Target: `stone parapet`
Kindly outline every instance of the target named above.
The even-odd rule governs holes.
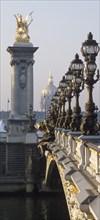
[[[48,171],[46,171],[46,177],[49,170],[50,163],[54,160],[58,168],[62,183],[66,199],[66,203],[67,202],[71,220],[79,220],[83,219],[92,220],[99,220],[100,217],[99,214],[100,195],[99,187],[100,185],[100,136],[83,136],[82,133],[78,132],[70,132],[64,131],[60,129],[56,130],[55,134],[56,134],[55,140],[54,142],[49,144],[49,148],[51,153],[48,153],[46,156],[48,162],[48,157],[52,157],[50,158],[49,159],[48,167]]]

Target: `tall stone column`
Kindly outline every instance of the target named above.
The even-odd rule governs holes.
[[[17,43],[12,47],[8,47],[7,50],[11,55],[12,76],[11,79],[11,115],[13,115],[13,117],[16,117],[17,115],[21,116],[21,115],[25,116],[26,111],[27,112],[30,105],[30,103],[33,107],[33,65],[34,63],[33,56],[35,52],[38,48],[33,46],[31,43],[27,44],[17,44]]]
[[[33,88],[33,70],[34,58],[34,54],[38,48],[39,47],[32,47],[34,46],[30,43],[16,43],[11,47],[10,45],[7,49],[7,50],[11,55],[11,61],[10,63],[12,68],[11,81],[11,108],[10,125],[10,133],[12,133],[17,136],[17,135],[19,132],[21,136],[22,135],[22,131],[25,127],[25,126],[27,123],[26,111],[28,113],[30,104],[31,104],[34,109],[33,102],[33,95],[34,97]],[[24,128],[23,128],[22,127],[22,124],[24,127]]]

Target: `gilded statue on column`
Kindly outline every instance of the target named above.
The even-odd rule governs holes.
[[[32,11],[29,15],[28,14],[24,20],[22,19],[22,15],[20,14],[14,15],[16,19],[17,28],[16,29],[16,38],[15,36],[16,42],[21,43],[29,43],[29,39],[30,39],[28,32],[28,28],[32,21],[33,21],[32,14],[33,13]],[[31,15],[31,19],[29,23],[27,23],[28,19]]]

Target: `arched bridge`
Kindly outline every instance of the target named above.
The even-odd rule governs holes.
[[[64,193],[67,207],[68,207],[70,218],[72,220],[100,220],[100,135],[94,141],[90,139],[86,140],[84,135],[83,137],[80,132],[70,132],[64,129],[56,129],[55,134],[55,140],[52,142],[44,142],[39,145],[43,155],[41,163],[42,170],[44,173],[44,177],[43,186],[47,190],[60,190],[62,186]]]

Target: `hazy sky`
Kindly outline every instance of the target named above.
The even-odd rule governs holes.
[[[11,99],[11,77],[10,54],[6,50],[8,46],[12,46],[15,40],[16,22],[14,15],[18,13],[22,15],[24,19],[31,11],[34,11],[33,16],[33,21],[29,28],[29,33],[31,41],[35,47],[39,47],[35,54],[34,75],[34,102],[35,110],[40,110],[40,100],[41,90],[47,85],[49,70],[51,70],[54,80],[54,85],[58,86],[60,80],[67,70],[71,61],[73,60],[76,53],[79,53],[81,59],[84,60],[81,54],[80,50],[82,42],[87,39],[87,34],[91,31],[93,34],[95,40],[100,43],[100,0],[81,0],[51,1],[33,1],[24,1],[16,0],[18,1],[0,0],[1,8],[0,6],[1,13],[0,38],[0,53],[1,57],[0,72],[0,110],[7,110],[7,102],[8,98]],[[95,85],[94,92],[94,102],[100,107],[100,81]],[[80,106],[84,109],[85,102],[87,101],[87,91],[85,85],[85,91],[81,93],[80,100]],[[97,59],[98,68],[100,68],[100,60],[99,62],[100,54]],[[73,100],[73,106],[74,104],[74,98]]]

